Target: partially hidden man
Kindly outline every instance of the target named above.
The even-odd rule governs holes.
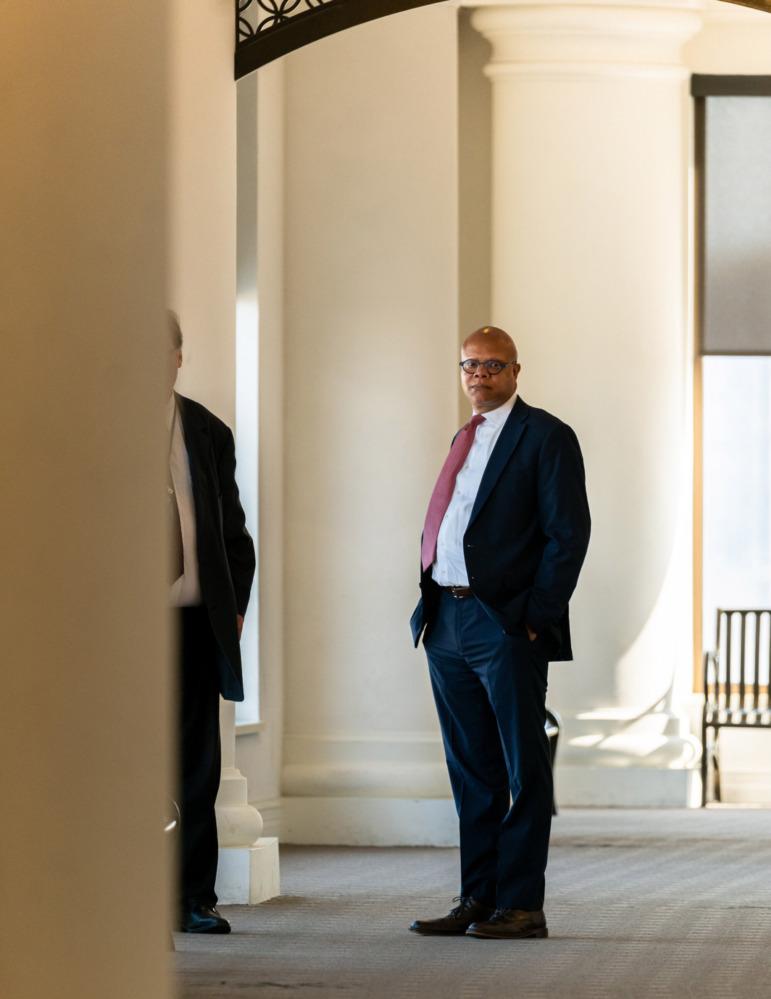
[[[461,381],[475,415],[457,434],[430,501],[422,541],[421,599],[410,621],[415,645],[423,637],[459,823],[461,877],[459,903],[447,916],[415,920],[409,929],[424,935],[468,935],[487,938],[514,939],[549,936],[543,908],[553,797],[552,773],[545,719],[548,662],[572,659],[568,607],[589,543],[590,521],[582,456],[575,433],[555,416],[529,405],[516,393],[520,367],[516,346],[505,331],[485,326],[468,336],[461,350]]]
[[[166,420],[169,437],[169,472],[168,491],[171,546],[171,603],[179,613],[179,786],[181,821],[180,896],[180,930],[193,933],[230,933],[230,923],[216,910],[215,880],[217,871],[218,847],[215,807],[221,772],[219,713],[220,697],[239,702],[244,696],[239,642],[255,569],[255,548],[246,526],[235,478],[236,465],[234,439],[229,427],[201,405],[172,391],[182,362],[182,333],[176,313],[168,312],[169,329]]]

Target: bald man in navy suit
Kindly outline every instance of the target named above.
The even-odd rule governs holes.
[[[528,405],[516,392],[520,367],[516,346],[505,330],[485,326],[468,337],[461,350],[461,384],[475,414],[470,423],[458,433],[429,505],[422,545],[421,598],[410,622],[415,645],[423,638],[460,828],[461,880],[458,904],[447,916],[415,920],[409,929],[424,935],[458,935],[502,939],[549,936],[543,908],[553,795],[550,753],[544,725],[548,662],[572,659],[568,606],[588,548],[590,522],[582,457],[575,433],[556,417]]]

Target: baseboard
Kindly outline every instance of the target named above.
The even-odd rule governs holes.
[[[282,799],[281,843],[312,845],[385,846],[422,846],[449,847],[458,845],[457,817],[452,799],[338,798],[288,797]]]
[[[693,769],[674,769],[650,767],[590,767],[558,765],[555,770],[555,795],[558,806],[573,807],[675,808],[696,807],[700,804],[701,784],[698,771]]]
[[[771,806],[771,775],[767,773],[725,770],[721,768],[720,774],[721,788],[721,798],[724,803],[731,804],[753,804]]]
[[[449,798],[287,796],[279,800],[252,803],[260,812],[264,821],[263,835],[279,837],[281,844],[372,846],[421,846],[452,847],[458,845],[457,817],[453,801]],[[633,767],[600,767],[558,766],[555,773],[557,807],[683,808],[700,805],[700,778],[697,770]],[[757,795],[759,784],[750,780],[743,785]],[[767,782],[770,799],[771,785]],[[761,775],[744,775],[749,778]]]

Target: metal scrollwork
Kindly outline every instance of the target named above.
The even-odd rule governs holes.
[[[237,0],[237,14],[238,34],[237,47],[264,33],[286,23],[292,18],[310,10],[333,3],[340,0]]]
[[[272,61],[316,40],[374,19],[440,1],[436,0],[235,0],[236,21],[235,56],[235,78],[240,78]],[[726,0],[730,2],[771,12],[771,0]]]
[[[440,1],[436,0],[235,0],[236,26],[235,77],[238,79],[276,59],[321,38],[380,17]]]
[[[254,36],[254,30],[250,21],[243,15],[247,8],[252,5],[252,0],[236,0],[236,48]]]

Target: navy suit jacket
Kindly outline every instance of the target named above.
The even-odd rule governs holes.
[[[549,657],[552,661],[572,659],[568,606],[589,544],[590,524],[583,461],[577,438],[571,428],[547,412],[531,407],[519,397],[502,429],[483,474],[464,539],[465,562],[472,591],[504,632],[525,637],[528,627],[539,636],[550,636]],[[439,603],[440,590],[429,571],[420,571],[422,597],[410,621],[416,647],[423,629],[431,623]]]
[[[246,529],[244,515],[235,478],[235,447],[232,431],[203,405],[175,393],[189,459],[196,520],[197,550],[202,600],[207,609],[217,644],[217,665],[222,697],[240,702],[244,697],[237,615],[245,615],[256,565],[253,541]]]

